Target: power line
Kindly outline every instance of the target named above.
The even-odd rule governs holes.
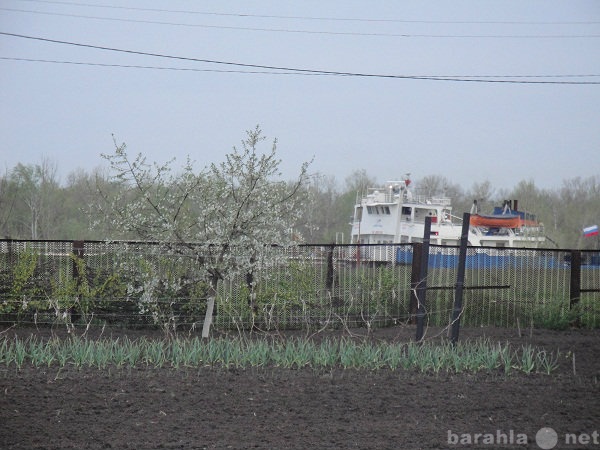
[[[332,74],[312,73],[303,73],[293,72],[257,70],[256,71],[246,70],[234,70],[212,69],[187,68],[177,67],[152,66],[142,65],[119,64],[103,63],[85,62],[58,60],[39,59],[31,58],[7,57],[0,56],[0,60],[34,62],[71,65],[108,67],[121,68],[148,69],[153,70],[178,71],[203,72],[228,73],[251,74],[286,75],[322,76]]]
[[[600,84],[600,82],[590,81],[566,81],[546,80],[542,81],[536,80],[516,80],[469,77],[424,76],[363,73],[319,70],[243,63],[205,59],[145,52],[72,42],[5,32],[0,32],[1,35],[65,45],[130,54],[185,61],[224,65],[267,70],[284,71],[295,73],[328,75],[379,78],[420,80],[467,82],[498,83],[523,84],[561,84],[584,85],[593,85]]]
[[[232,73],[247,74],[291,75],[300,75],[321,76],[325,75],[334,76],[341,74],[335,73],[325,73],[317,72],[313,73],[272,71],[225,70],[221,69],[207,69],[176,67],[155,66],[141,65],[87,62],[58,60],[0,56],[0,60],[47,63],[71,65],[108,67],[162,70],[200,72]],[[456,78],[464,80],[467,79],[483,79],[487,78],[496,79],[520,79],[551,78],[589,78],[600,77],[600,74],[555,74],[551,75],[441,75],[437,76],[429,75],[415,75],[415,77],[424,78],[430,78],[449,79]]]
[[[264,15],[260,14],[240,13],[227,13],[185,10],[176,10],[153,8],[149,8],[95,4],[65,1],[45,0],[20,0],[18,1],[74,6],[137,11],[167,13],[229,17],[281,19],[320,21],[374,22],[405,23],[440,24],[487,24],[510,25],[590,25],[599,24],[599,21],[451,21],[419,20],[368,18],[323,17],[309,16]]]
[[[591,38],[600,38],[599,34],[563,34],[533,35],[507,35],[497,34],[489,35],[467,34],[433,34],[399,33],[357,32],[310,30],[278,28],[247,27],[199,24],[189,24],[173,22],[161,21],[94,16],[52,12],[28,10],[13,8],[0,7],[0,10],[14,12],[37,14],[42,15],[119,22],[187,27],[230,30],[305,34],[352,36],[391,37],[414,38],[466,38],[509,39],[568,39]]]

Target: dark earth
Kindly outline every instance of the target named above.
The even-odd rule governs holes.
[[[560,366],[554,373],[526,375],[521,373],[431,374],[400,370],[344,370],[316,371],[312,369],[252,368],[246,370],[204,367],[199,369],[113,368],[109,370],[66,368],[0,368],[0,449],[285,449],[328,449],[557,448],[600,449],[600,330],[573,329],[562,331],[480,328],[461,330],[461,339],[484,337],[518,346],[530,344],[551,351],[560,350]],[[374,331],[369,338],[406,342],[414,337],[415,329],[408,325]],[[542,427],[551,427],[556,433],[556,444],[546,435],[536,444],[536,435]],[[12,329],[0,331],[5,336],[49,332]],[[155,335],[161,337],[160,332],[126,332],[131,337]],[[125,334],[112,330],[113,336]],[[357,335],[367,330],[354,330]]]

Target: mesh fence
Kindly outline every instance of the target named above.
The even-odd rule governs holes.
[[[409,320],[408,309],[410,286],[410,266],[394,264],[394,246],[376,248],[381,259],[376,261],[361,260],[355,247],[301,246],[292,250],[275,266],[263,266],[264,273],[257,277],[258,281],[251,288],[238,277],[223,285],[219,293],[217,324],[224,328],[253,326],[268,330],[284,328],[354,327],[358,326],[379,327]],[[269,251],[279,252],[283,249],[274,248]]]
[[[413,244],[360,246],[300,246],[289,248],[271,247],[256,255],[253,273],[235,273],[218,283],[213,324],[219,329],[241,329],[258,328],[262,330],[346,327],[380,327],[413,321],[416,301],[424,301],[429,325],[445,326],[450,323],[454,300],[458,261],[458,247],[431,246],[426,279],[414,277],[417,270]],[[152,326],[194,328],[203,322],[210,289],[202,255],[188,245],[185,251],[152,243],[128,242],[93,242],[0,240],[0,320],[2,324],[77,325],[140,327]],[[461,323],[466,326],[547,327],[571,323],[589,327],[600,327],[600,251],[579,251],[580,259],[574,269],[573,250],[469,248],[467,253]],[[417,297],[417,288],[423,282],[428,286],[423,300]]]

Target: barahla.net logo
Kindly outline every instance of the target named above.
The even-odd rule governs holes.
[[[448,429],[447,436],[447,444],[454,447],[478,445],[476,446],[506,446],[513,445],[518,446],[527,445],[529,441],[528,435],[514,430],[496,430],[496,432],[478,433],[458,433]],[[547,450],[554,449],[558,444],[572,446],[577,446],[577,448],[600,448],[600,433],[596,430],[589,433],[566,433],[561,436],[552,428],[548,427],[543,427],[535,434],[535,442],[540,449]]]

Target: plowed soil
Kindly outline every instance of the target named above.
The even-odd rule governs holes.
[[[27,368],[20,369],[0,367],[0,449],[295,449],[349,449],[536,448],[600,448],[600,330],[524,331],[485,328],[461,330],[461,339],[484,336],[516,346],[529,344],[551,351],[560,350],[560,367],[552,374],[505,374],[484,372],[475,374],[423,374],[415,371],[391,370],[368,371],[335,369],[330,371],[292,370],[271,367],[245,370],[205,367],[198,369],[163,369],[149,368],[121,369]],[[405,342],[414,337],[414,328],[403,326],[374,331],[370,338]],[[556,443],[545,438],[536,442],[536,435],[542,427],[551,427],[556,433]],[[4,335],[35,333],[39,330],[4,330]],[[131,338],[152,333],[127,332]]]

